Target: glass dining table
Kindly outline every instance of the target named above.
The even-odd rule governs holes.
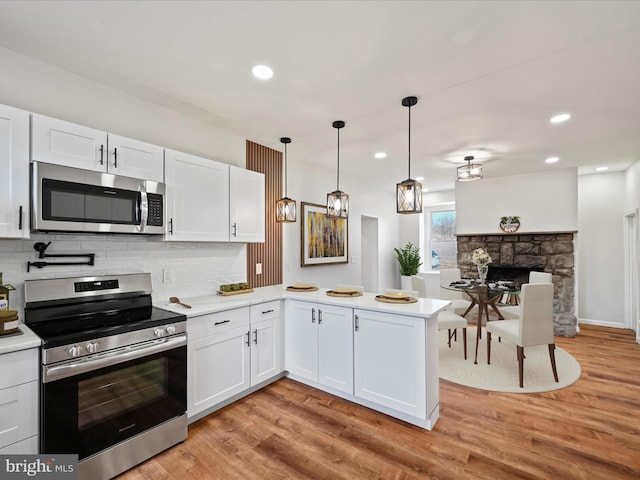
[[[478,306],[476,343],[474,364],[477,364],[478,347],[481,336],[483,314],[486,322],[490,321],[489,316],[489,307],[494,311],[500,320],[505,320],[497,305],[498,301],[505,295],[512,297],[520,293],[519,288],[512,282],[481,283],[475,280],[463,280],[458,282],[454,282],[447,286],[441,286],[448,290],[464,292],[468,296],[471,303],[461,316],[466,317],[476,305]]]

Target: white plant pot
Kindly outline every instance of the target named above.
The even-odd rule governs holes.
[[[411,290],[412,286],[411,281],[411,276],[405,276],[401,275],[401,281],[400,288],[403,290]]]

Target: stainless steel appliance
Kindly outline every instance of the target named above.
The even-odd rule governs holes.
[[[39,162],[33,162],[31,169],[31,186],[32,202],[31,229],[35,231],[90,232],[104,233],[164,234],[164,199],[165,187],[163,183]]]
[[[25,323],[43,339],[40,404],[40,453],[55,454],[77,453],[79,457],[79,478],[92,480],[109,479],[154,455],[184,440],[187,435],[186,405],[187,401],[187,344],[185,316],[154,307],[151,303],[151,280],[149,274],[127,274],[110,276],[31,280],[25,281]]]

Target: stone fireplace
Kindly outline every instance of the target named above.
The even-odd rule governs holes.
[[[573,337],[576,333],[577,320],[574,313],[574,233],[531,234],[517,234],[501,235],[497,234],[477,235],[457,235],[457,261],[463,278],[478,278],[476,266],[471,262],[471,252],[478,247],[486,248],[492,259],[489,269],[488,278],[493,280],[492,267],[499,276],[511,273],[518,277],[508,276],[504,279],[514,279],[519,282],[526,281],[528,271],[534,270],[547,272],[553,274],[554,294],[554,333],[560,336]]]

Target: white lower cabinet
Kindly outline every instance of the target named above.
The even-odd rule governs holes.
[[[356,309],[354,313],[355,330],[354,343],[355,396],[362,398],[421,419],[427,419],[426,390],[426,342],[425,322],[411,317]]]
[[[285,368],[292,377],[311,381],[353,395],[353,317],[351,308],[293,300],[287,300],[285,310]]]
[[[246,391],[251,387],[276,376],[282,372],[282,367],[280,301],[272,302],[189,318],[187,323],[188,335],[188,417],[192,417]]]
[[[39,347],[0,355],[0,454],[38,454],[38,420],[39,416],[38,379]]]

